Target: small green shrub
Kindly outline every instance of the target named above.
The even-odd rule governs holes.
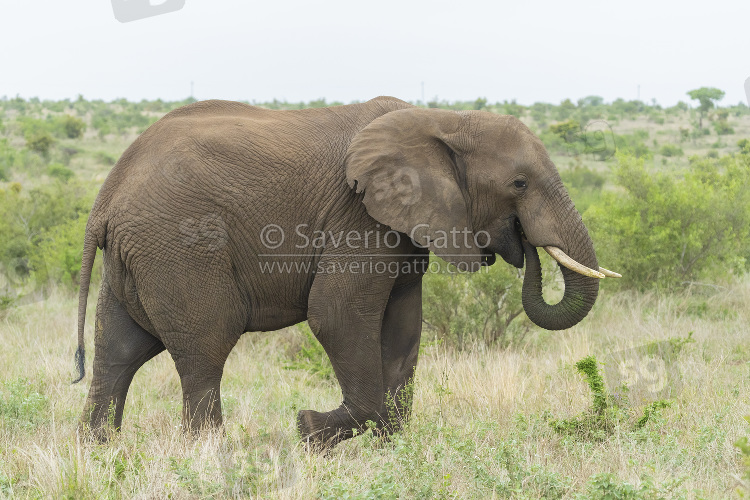
[[[630,134],[615,135],[615,142],[617,151],[630,155],[636,158],[650,159],[654,155],[646,143],[646,141],[649,137],[649,133],[644,130],[637,130]]]
[[[728,122],[724,120],[721,120],[713,122],[713,126],[718,136],[719,135],[727,135],[734,134],[734,129],[730,126]]]
[[[575,366],[578,372],[583,376],[591,391],[593,399],[592,406],[580,416],[569,419],[550,419],[549,424],[555,431],[559,433],[572,435],[579,438],[590,440],[602,440],[612,433],[618,421],[617,407],[610,407],[609,397],[605,388],[603,378],[598,368],[596,359],[592,356],[588,356],[577,362]]]
[[[602,188],[605,182],[605,176],[586,167],[578,167],[562,172],[561,175],[562,179],[567,188],[571,187],[580,189],[587,188],[598,190]]]
[[[750,439],[747,437],[742,437],[733,444],[739,449],[742,456],[742,464],[744,469],[742,478],[743,482],[742,486],[750,495]],[[750,414],[744,418],[750,425]]]
[[[98,151],[94,153],[94,157],[97,162],[101,164],[110,166],[116,164],[116,158],[104,151]]]
[[[556,432],[572,436],[578,439],[597,441],[603,440],[612,435],[616,428],[624,426],[633,418],[634,412],[623,405],[625,399],[621,397],[615,397],[609,394],[605,387],[604,380],[594,356],[588,356],[575,363],[576,369],[584,378],[591,392],[593,401],[591,407],[577,417],[566,419],[557,419],[549,418],[548,423]],[[644,428],[649,421],[663,409],[668,407],[672,404],[668,401],[658,400],[652,402],[646,406],[641,417],[637,419],[630,431],[637,431]]]
[[[293,355],[292,361],[286,364],[284,368],[303,370],[327,380],[335,380],[335,374],[327,354],[323,347],[312,332],[307,322],[303,322],[297,326],[303,338],[298,352]]]
[[[64,182],[66,182],[74,177],[75,177],[75,173],[70,169],[62,165],[58,164],[52,164],[48,167],[47,172],[51,177],[56,178]]]
[[[75,139],[82,137],[86,127],[85,122],[79,118],[69,115],[65,115],[60,118],[59,123],[66,138]]]
[[[659,154],[668,157],[680,157],[684,155],[683,150],[678,146],[670,144],[665,144],[659,149]]]
[[[581,133],[581,124],[577,121],[572,119],[559,123],[550,125],[549,128],[550,132],[558,136],[566,142],[571,143],[577,141]]]
[[[40,132],[26,136],[26,147],[29,149],[42,155],[48,155],[50,148],[55,144],[55,140],[48,132]]]
[[[465,349],[475,343],[505,346],[521,340],[527,331],[523,326],[523,307],[521,303],[522,282],[515,269],[501,261],[476,273],[460,273],[439,258],[432,255],[430,269],[440,271],[428,273],[423,280],[423,321],[427,330],[437,339],[445,342],[460,350]],[[547,275],[551,270],[550,265],[545,259]]]
[[[0,389],[0,422],[6,427],[34,428],[46,421],[46,413],[48,406],[48,398],[39,392],[37,388],[28,379],[20,378],[3,383]]]
[[[659,499],[672,498],[674,490],[678,488],[687,478],[677,478],[667,482],[663,485],[657,485],[651,476],[645,475],[641,477],[641,485],[637,487],[625,481],[622,482],[618,481],[615,475],[608,473],[603,473],[592,476],[587,486],[587,491],[585,496],[577,496],[582,500],[655,500]]]

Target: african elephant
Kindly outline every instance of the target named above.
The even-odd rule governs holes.
[[[94,372],[82,421],[101,437],[109,425],[120,428],[126,394],[134,374],[146,361],[166,349],[174,360],[182,384],[184,428],[221,425],[220,384],[226,358],[244,331],[273,331],[306,320],[329,356],[342,390],[343,403],[331,412],[299,411],[297,422],[301,435],[313,445],[329,445],[351,436],[370,419],[386,427],[386,400],[393,398],[404,416],[411,410],[401,392],[416,369],[421,330],[421,283],[431,251],[461,268],[472,270],[494,263],[496,254],[515,267],[526,266],[522,303],[529,318],[544,329],[567,329],[582,320],[594,304],[601,275],[590,237],[541,141],[515,117],[476,111],[464,112],[418,108],[395,98],[381,97],[363,103],[319,109],[274,111],[239,103],[214,100],[194,103],[170,112],[144,132],[123,154],[102,186],[88,220],[84,242],[78,315],[77,381],[84,377],[84,322],[91,271],[97,248],[103,249],[104,275],[96,311]],[[564,267],[565,295],[557,305],[547,305],[542,298],[540,265],[536,247],[546,247]]]

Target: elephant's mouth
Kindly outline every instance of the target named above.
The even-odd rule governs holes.
[[[489,266],[493,265],[496,261],[496,254],[492,251],[486,248],[482,249],[481,262],[481,266]]]
[[[500,255],[507,263],[519,269],[524,267],[524,253],[522,244],[522,240],[524,233],[520,221],[516,215],[512,215],[503,222],[500,229],[491,233],[491,243],[488,247],[483,249],[483,261],[486,257],[488,263],[485,265],[490,265],[495,262],[496,255]],[[492,258],[485,255],[492,253]]]

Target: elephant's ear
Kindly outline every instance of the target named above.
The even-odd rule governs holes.
[[[476,269],[483,257],[471,227],[465,165],[462,159],[461,134],[465,118],[453,111],[409,108],[390,112],[376,119],[358,133],[350,145],[345,160],[347,183],[359,193],[364,192],[363,201],[369,214],[379,222],[408,235],[419,245],[428,248],[447,261],[459,266],[463,263],[469,264],[469,269]]]

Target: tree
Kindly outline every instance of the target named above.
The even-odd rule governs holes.
[[[473,104],[473,109],[477,110],[481,110],[486,108],[487,106],[487,102],[488,102],[486,98],[477,98],[475,102]]]
[[[720,100],[724,97],[725,92],[719,89],[710,87],[701,87],[701,88],[689,91],[687,94],[691,99],[699,101],[699,129],[702,129],[702,118],[707,112],[715,106],[715,102]]]

